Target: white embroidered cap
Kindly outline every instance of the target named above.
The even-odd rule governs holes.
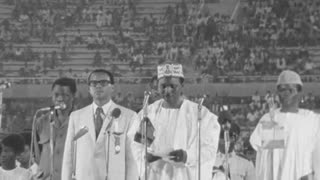
[[[302,86],[303,84],[300,77],[296,72],[290,70],[286,70],[281,72],[278,78],[277,85],[277,86],[283,84],[297,84]]]
[[[169,76],[176,77],[180,77],[184,78],[182,65],[180,64],[162,64],[164,65],[160,65],[157,67],[158,75],[158,79],[162,78],[163,77],[171,77]]]

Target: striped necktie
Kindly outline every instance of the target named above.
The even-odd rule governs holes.
[[[96,110],[95,115],[95,124],[96,138],[98,137],[103,123],[103,118],[102,118],[104,115],[103,109],[100,107],[99,106]]]

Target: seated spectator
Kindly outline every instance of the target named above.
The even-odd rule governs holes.
[[[16,60],[21,61],[24,53],[23,54],[23,50],[19,47],[18,47],[15,52],[15,54]]]
[[[13,47],[14,46],[10,45],[9,46],[5,48],[5,50],[3,54],[3,58],[7,60],[12,59],[14,59],[15,53],[13,49]]]
[[[92,65],[94,66],[92,67],[101,67],[102,64],[103,66],[102,57],[100,51],[97,50],[94,56],[94,60]]]
[[[96,48],[100,48],[98,49],[104,48],[106,43],[104,38],[103,37],[101,32],[100,31],[97,35],[96,40]]]
[[[90,74],[90,72],[88,68],[87,67],[80,77],[84,79],[87,79],[89,74]]]
[[[123,97],[121,92],[118,92],[116,96],[115,97],[115,102],[119,104],[121,104],[124,98]]]
[[[313,70],[314,66],[314,62],[313,64],[312,60],[308,59],[306,63],[305,61],[305,64],[304,69],[306,74],[311,74]]]
[[[31,156],[30,158],[31,133],[21,133],[23,134],[19,134],[23,137],[25,143],[24,146],[24,150],[17,158],[18,162],[20,163],[20,167],[24,168],[29,170],[35,178],[35,179],[43,174],[40,172],[38,172],[38,166],[35,162],[34,159],[31,159],[31,166],[29,166],[30,160]]]
[[[261,98],[258,91],[255,91],[254,95],[252,95],[252,102],[254,102],[256,104],[260,104],[261,102]]]
[[[82,44],[83,43],[83,39],[81,35],[80,29],[77,29],[77,31],[75,35],[74,34],[75,39],[74,40],[74,44]]]
[[[256,110],[252,109],[248,112],[246,119],[247,118],[249,122],[247,122],[251,125],[254,125],[258,119],[259,118],[258,113]]]
[[[94,49],[96,47],[94,35],[92,34],[91,33],[87,39],[87,48],[90,50]]]
[[[69,67],[68,72],[66,72],[64,76],[70,78],[74,78],[76,75],[73,71],[71,67],[70,69]]]
[[[109,28],[112,24],[112,13],[109,11],[107,11],[105,19],[106,20],[106,24]]]
[[[22,168],[23,167],[16,166],[17,157],[24,151],[24,139],[19,135],[15,134],[11,134],[4,138],[1,142],[1,147],[2,151],[1,152],[1,156],[0,179],[5,180],[31,180],[32,178],[32,173],[26,169]]]
[[[96,19],[96,26],[98,29],[102,27],[104,24],[104,18],[103,20],[104,17],[102,13],[102,12],[99,11],[97,14]]]

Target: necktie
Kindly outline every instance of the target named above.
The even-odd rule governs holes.
[[[95,117],[95,124],[96,138],[98,137],[103,123],[103,119],[102,117],[104,114],[103,109],[100,107],[99,106],[96,110]]]

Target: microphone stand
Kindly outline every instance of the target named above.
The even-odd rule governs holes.
[[[229,130],[227,126],[226,128],[224,128],[224,133],[225,149],[225,160],[226,164],[225,175],[226,180],[228,180],[229,174],[229,156],[228,158],[229,154],[230,142]],[[228,125],[224,125],[226,126]]]
[[[108,136],[107,134],[107,138],[108,144],[107,145],[106,160],[106,176],[105,180],[108,180],[109,178],[109,165],[110,151],[110,130],[107,130]]]
[[[53,134],[53,127],[54,123],[55,123],[53,118],[54,112],[54,110],[51,110],[50,113],[50,159],[51,157],[50,161],[51,159],[50,166],[51,164],[50,171],[50,180],[52,180],[53,176],[54,169],[53,164],[54,166],[53,160],[54,162],[54,155],[53,151],[54,149]]]
[[[148,121],[146,119],[148,116],[148,106],[149,98],[151,93],[147,91],[144,92],[143,110],[144,129],[144,134],[145,132],[144,136],[145,148],[144,146],[145,155],[146,157],[147,153],[148,144],[147,141],[147,132],[148,128],[147,127]],[[148,175],[147,168],[148,162],[146,158],[144,159],[145,161],[145,180],[148,180]]]
[[[274,122],[275,118],[274,116],[275,116],[274,112],[275,106],[274,98],[272,94],[271,97],[268,99],[269,113],[271,121]],[[269,164],[273,164],[274,158],[274,156],[273,149],[269,150],[270,152],[270,158],[272,163]],[[272,165],[270,168],[271,177],[274,178],[274,170]],[[275,129],[273,126],[272,130],[273,128],[273,139],[275,139]]]
[[[111,130],[110,130],[113,124],[115,119],[119,117],[113,117],[115,116],[111,115],[111,119],[107,126],[105,130],[104,135],[107,133],[108,133],[107,140],[108,141],[107,146],[107,150],[105,151],[106,159],[106,176],[105,180],[108,180],[109,178],[109,167],[110,161],[109,163],[110,159],[110,142]],[[113,131],[113,134],[118,135],[124,134],[122,133],[124,132],[120,133],[122,132],[117,133]]]
[[[35,158],[35,162],[37,162],[37,159],[38,161],[40,157],[36,157],[40,154],[38,146],[36,149],[36,140],[37,142],[35,131],[36,131],[35,127],[37,119],[38,114],[43,111],[42,109],[38,109],[35,113],[33,117],[32,127],[31,132],[31,139],[30,152],[29,167],[31,167],[33,163],[32,159]],[[53,167],[53,147],[51,149],[51,146],[53,146],[52,138],[52,123],[53,121],[52,116],[54,111],[51,111],[50,118],[50,145],[51,155],[50,153],[51,160],[50,179],[52,179]],[[41,177],[43,176],[43,172],[41,171],[42,172],[38,172],[36,176],[40,178]]]
[[[76,180],[76,164],[77,150],[77,141],[74,141],[74,145],[73,143],[74,147],[73,152],[73,160],[72,175],[72,180]]]
[[[198,118],[197,116],[198,120],[197,122],[198,134],[198,180],[201,180],[201,115],[202,105],[205,97],[203,96],[204,97],[200,98],[198,106]]]
[[[29,167],[31,167],[32,163],[32,159],[34,156],[34,152],[32,151],[35,151],[34,146],[36,145],[34,144],[36,140],[35,134],[34,130],[35,132],[35,125],[37,118],[37,116],[40,111],[40,109],[38,109],[35,113],[33,117],[32,127],[31,132],[31,139],[30,152]],[[39,157],[35,157],[36,160]]]
[[[106,131],[105,129],[105,134],[107,131],[107,142],[108,140],[107,147],[107,152],[105,152],[106,158],[106,176],[105,180],[108,180],[109,178],[109,168],[110,152],[110,134],[111,134],[110,130],[112,126],[114,120],[113,116],[112,118],[108,125],[107,126]]]

